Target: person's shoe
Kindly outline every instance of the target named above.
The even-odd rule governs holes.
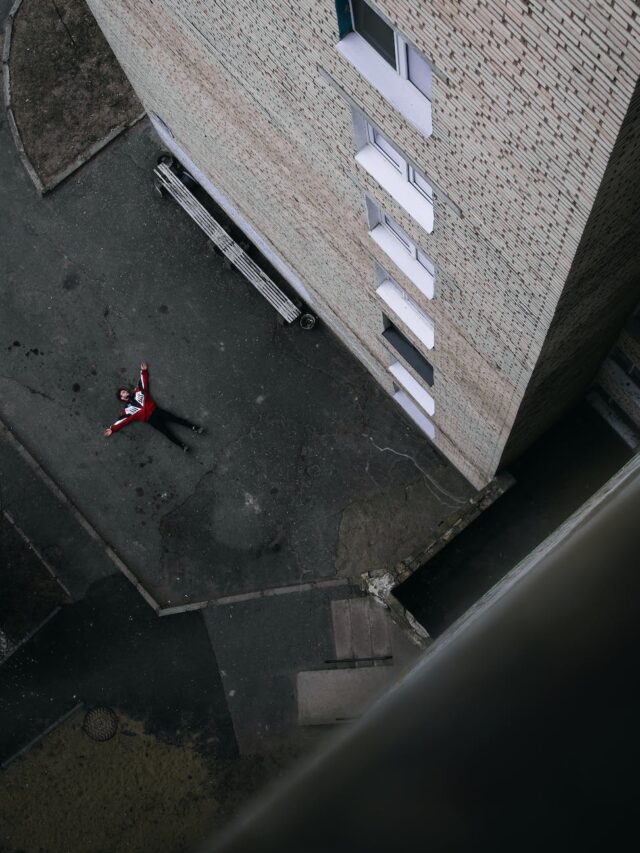
[[[205,433],[205,428],[201,426],[194,425],[191,430],[200,435],[201,435]]]

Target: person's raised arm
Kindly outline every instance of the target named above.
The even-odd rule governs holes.
[[[148,364],[146,361],[142,361],[140,365],[140,386],[144,392],[148,391],[149,385]]]

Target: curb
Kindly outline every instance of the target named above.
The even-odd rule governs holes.
[[[45,568],[70,599],[71,597],[70,591],[58,576],[53,568],[34,545],[24,532],[16,523],[12,516],[7,510],[3,510],[3,514],[6,519],[22,539],[27,546],[36,556],[39,561]]]
[[[69,510],[73,517],[89,536],[103,548],[106,554],[116,567],[133,585],[156,613],[160,612],[161,607],[140,582],[114,550],[95,529],[75,505],[65,494],[4,421],[0,417],[0,431],[32,470],[60,502]]]
[[[349,578],[330,578],[327,579],[264,589],[229,595],[188,604],[162,608],[158,612],[158,616],[167,616],[194,610],[204,609],[210,607],[222,606],[270,597],[308,591],[315,589],[319,589],[354,585]]]
[[[3,665],[24,645],[30,640],[62,609],[61,606],[56,606],[42,621],[17,643],[5,657],[1,659],[0,664]]]
[[[361,588],[389,609],[393,620],[401,627],[413,642],[422,647],[426,647],[433,639],[428,632],[402,604],[394,595],[394,590],[431,559],[451,541],[477,518],[515,483],[515,478],[506,471],[493,478],[489,484],[468,500],[461,509],[453,513],[441,523],[429,542],[417,555],[410,556],[401,561],[389,571],[366,572],[361,575]]]
[[[82,154],[68,167],[55,175],[46,187],[41,190],[41,195],[46,195],[54,189],[84,165],[111,142],[120,135],[146,117],[146,111],[143,111],[128,122],[123,123],[114,128],[102,139],[92,145]]]
[[[143,111],[128,122],[124,122],[114,128],[102,139],[95,143],[80,155],[66,168],[54,175],[49,183],[45,186],[36,171],[25,149],[12,106],[10,60],[14,20],[19,11],[23,0],[16,0],[7,17],[4,32],[4,41],[1,60],[3,68],[3,93],[5,108],[12,136],[22,164],[41,196],[46,195],[84,165],[119,135],[136,124],[146,116],[146,111]]]
[[[15,118],[11,104],[11,88],[10,59],[13,30],[13,23],[22,3],[22,0],[16,0],[7,17],[4,32],[4,40],[2,56],[3,76],[3,93],[6,112],[11,133],[22,164],[40,194],[45,194],[44,186],[36,172],[25,150]]]

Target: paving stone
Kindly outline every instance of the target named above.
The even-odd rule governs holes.
[[[371,666],[352,669],[338,669],[307,671],[299,672],[297,676],[298,720],[301,725],[318,725],[342,722],[359,717],[373,699],[380,695],[394,683],[398,674],[393,666]]]
[[[384,657],[392,655],[391,641],[389,633],[389,613],[385,608],[374,600],[370,600],[369,613],[372,653],[374,657]]]
[[[350,608],[352,639],[353,647],[353,656],[356,660],[370,658],[372,654],[371,636],[369,622],[369,599],[367,598],[352,599],[350,602]]]
[[[352,630],[351,623],[351,613],[349,600],[336,600],[331,602],[331,608],[333,631],[337,660],[353,658]]]

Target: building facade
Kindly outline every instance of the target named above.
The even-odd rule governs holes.
[[[633,95],[640,67],[639,27],[633,0],[559,0],[553,3],[486,0],[260,0],[89,0],[89,5],[162,138],[422,430],[477,488],[487,484],[503,460],[521,449],[589,382],[638,295],[633,260],[618,264],[612,277],[606,261],[637,224],[638,176],[615,164],[616,156],[632,164],[637,137]],[[609,216],[616,216],[616,183],[624,179],[626,206],[616,233],[602,241],[603,213],[593,206],[604,196]],[[601,264],[595,280],[586,260]],[[597,253],[587,235],[596,231]]]

